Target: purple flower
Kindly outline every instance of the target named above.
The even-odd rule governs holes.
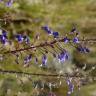
[[[88,48],[84,47],[85,52],[87,53],[91,52],[90,51]]]
[[[64,62],[69,59],[68,53],[66,52],[60,52],[62,53],[58,54],[58,58],[59,62]]]
[[[57,32],[53,32],[54,39],[55,37],[56,39],[59,35],[59,33]]]
[[[72,94],[74,90],[74,86],[71,82],[69,85],[69,90]]]
[[[78,48],[77,46],[77,50],[82,53],[89,53],[91,51],[86,47],[79,46]]]
[[[70,84],[72,80],[72,78],[69,78],[67,81],[66,79],[67,85],[71,85]]]
[[[74,90],[74,85],[72,83],[72,78],[69,78],[67,81],[68,89],[69,87],[67,94],[69,96],[70,96],[71,92],[72,94]]]
[[[44,54],[42,57],[42,65],[46,66],[47,62],[47,56]]]
[[[2,34],[7,40],[7,32],[4,30],[2,30]]]
[[[70,41],[66,36],[64,39],[64,43],[68,43]]]
[[[2,44],[6,44],[8,40],[7,39],[7,35],[6,31],[2,30],[2,35],[0,35],[0,41]]]
[[[30,62],[32,58],[32,54],[29,54],[29,55],[25,57],[24,62],[24,64],[26,64]]]
[[[48,26],[43,26],[42,29],[48,33],[50,36],[52,33],[52,32],[49,28]]]
[[[15,36],[18,42],[21,43],[23,42],[23,36],[20,34],[18,34]]]
[[[13,2],[13,0],[9,0],[6,4],[7,8],[8,7],[12,6]]]
[[[74,43],[79,43],[79,41],[78,37],[74,37],[73,40]]]

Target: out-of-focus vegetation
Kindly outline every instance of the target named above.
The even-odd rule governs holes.
[[[5,25],[3,21],[0,21],[0,27],[4,28],[4,29],[8,30],[9,38],[12,39],[12,35],[16,33],[28,33],[33,43],[34,36],[38,33],[40,34],[40,39],[41,40],[36,43],[42,42],[45,40],[47,40],[45,35],[47,35],[41,30],[41,26],[46,25],[50,26],[54,31],[59,31],[60,35],[64,35],[69,32],[73,25],[76,25],[77,28],[80,33],[80,38],[82,39],[83,37],[88,38],[96,38],[96,0],[16,0],[13,5],[9,8],[4,5],[1,2],[0,7],[0,17],[2,20],[5,16],[10,16],[7,18],[12,19]],[[0,96],[36,96],[32,94],[37,90],[34,90],[32,86],[32,82],[27,79],[29,78],[22,76],[21,78],[19,77],[17,78],[13,75],[7,74],[9,75],[0,75]],[[89,54],[81,55],[83,54],[77,52],[74,48],[67,46],[68,50],[71,52],[72,57],[72,61],[67,62],[70,63],[68,66],[76,66],[81,69],[86,63],[87,67],[86,72],[90,72],[90,75],[95,75],[96,77],[96,69],[91,72],[90,71],[91,67],[95,65],[96,65],[96,44],[90,44],[90,43],[86,45],[90,48],[91,52]],[[16,58],[9,55],[7,55],[6,58],[9,58],[2,62],[0,60],[0,67],[1,69],[12,70],[28,72],[45,73],[50,73],[52,72],[48,70],[47,71],[43,70],[35,65],[33,61],[31,66],[27,68],[23,68],[22,65],[23,65],[21,60],[19,65],[15,64],[14,60],[12,59]],[[93,83],[83,87],[79,93],[77,91],[78,96],[95,96],[96,94],[96,84],[93,84]],[[56,92],[57,96],[65,96],[67,90],[65,86],[67,85],[65,84],[64,86],[59,89],[53,90]],[[47,80],[44,78],[38,77],[32,77],[33,80],[37,80],[40,78],[40,80]],[[52,62],[52,58],[51,60],[49,55],[50,62]],[[58,68],[56,72],[51,71],[55,73],[58,72]],[[23,83],[18,79],[22,79]],[[75,96],[76,91],[73,95],[74,96]],[[40,57],[41,58],[39,53],[38,57]],[[42,96],[46,96],[44,95],[39,95]]]

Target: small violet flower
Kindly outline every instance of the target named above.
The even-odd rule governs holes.
[[[32,54],[29,54],[29,55],[25,57],[24,62],[24,64],[28,64],[31,60],[32,58]]]
[[[89,53],[91,51],[86,47],[85,47],[79,46],[81,47],[77,47],[77,50],[82,53]]]
[[[41,28],[48,33],[50,35],[52,35],[53,32],[50,30],[48,26],[45,26]]]
[[[7,34],[5,30],[2,30],[2,34],[7,40]]]
[[[0,36],[0,42],[5,45],[5,43],[6,45],[8,41],[7,38],[7,34],[5,30],[2,30],[2,32]]]
[[[68,95],[69,96],[70,96],[71,92],[72,94],[74,90],[74,85],[72,83],[72,78],[70,78],[67,80],[67,84],[69,88],[67,93]]]
[[[70,41],[66,36],[64,39],[64,43],[68,43]]]
[[[68,53],[66,52],[61,52],[58,56],[59,63],[60,62],[64,62],[69,59]]]
[[[53,34],[54,38],[58,38],[59,34],[58,32],[53,32]]]
[[[23,42],[23,36],[20,34],[18,34],[15,36],[18,42],[21,43]]]
[[[79,43],[79,41],[78,37],[74,37],[73,40],[74,43]]]
[[[42,57],[42,65],[46,66],[47,64],[47,56],[44,54]]]

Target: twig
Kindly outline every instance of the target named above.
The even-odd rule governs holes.
[[[0,73],[5,74],[7,73],[12,74],[25,75],[36,76],[49,77],[59,77],[57,76],[62,77],[84,77],[83,75],[81,76],[82,75],[78,76],[70,75],[64,74],[66,75],[53,74],[48,74],[36,73],[23,72],[21,71],[22,72],[18,71],[8,70],[4,70],[0,69]]]
[[[32,49],[36,48],[34,49],[47,46],[50,46],[58,42],[64,42],[64,38],[61,38],[61,39],[50,41],[52,42],[48,42],[42,43],[38,45],[25,48],[17,49],[19,50],[8,51],[4,52],[4,54],[13,53],[15,53],[28,50]],[[80,40],[80,42],[89,42],[96,43],[96,39],[87,39],[83,40]],[[71,43],[71,40],[70,41]]]

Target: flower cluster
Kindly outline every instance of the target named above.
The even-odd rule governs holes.
[[[30,40],[28,36],[26,35],[16,34],[15,36],[16,40],[20,43],[25,42],[27,44],[31,43],[30,42]],[[5,45],[7,44],[9,40],[8,41],[8,36],[6,31],[1,29],[0,30],[0,42]]]
[[[72,41],[73,45],[72,43],[71,45],[76,48],[76,50],[80,51],[78,52],[86,53],[90,52],[89,48],[82,46],[81,45],[83,44],[80,44],[79,33],[78,33],[76,28],[74,27],[73,27],[69,34],[73,35],[73,38],[69,38],[67,33],[66,36],[62,39],[65,44],[67,43],[71,43]],[[57,37],[60,37],[58,32],[55,32],[51,30],[48,26],[45,26],[41,28],[43,29],[43,30],[49,34],[47,35],[52,35],[56,40],[57,38],[57,42],[59,38]],[[68,60],[69,56],[68,57],[68,52],[62,52],[58,54],[58,58],[59,62],[65,62],[63,61]],[[54,48],[53,47],[53,49],[54,49]]]
[[[82,53],[88,53],[90,52],[89,48],[88,48],[84,45],[83,47],[82,44],[81,45],[80,41],[77,30],[74,26],[71,31],[65,36],[61,38],[60,33],[56,31],[50,30],[52,29],[47,26],[43,26],[42,29],[49,35],[53,37],[52,39],[53,41],[47,43],[45,42],[44,44],[40,43],[40,45],[36,45],[35,47],[35,43],[32,47],[31,45],[30,47],[31,43],[29,36],[20,34],[16,34],[14,37],[14,39],[16,39],[19,44],[24,43],[29,44],[29,47],[24,49],[20,48],[22,49],[17,50],[17,49],[14,51],[15,50],[11,51],[9,49],[9,53],[12,52],[10,53],[14,52],[13,53],[17,51],[19,52],[20,51],[28,51],[26,50],[30,51],[30,54],[27,54],[27,52],[24,53],[28,55],[23,58],[24,67],[28,66],[32,59],[33,59],[33,55],[32,50],[30,50],[32,51],[28,50],[33,48],[37,50],[38,48],[43,47],[41,48],[45,50],[43,50],[44,52],[43,54],[42,52],[42,57],[41,62],[43,63],[39,66],[44,67],[46,67],[48,62],[47,52],[48,54],[48,52],[52,53],[53,57],[56,57],[58,59],[59,63],[63,63],[70,58],[69,55],[68,51],[62,47],[61,46],[57,47],[56,44],[57,43],[64,42],[61,44],[65,44],[70,43],[73,47],[77,48],[75,49]],[[8,40],[8,35],[6,31],[4,30],[0,30],[0,43],[4,45],[5,45],[11,40]],[[67,82],[66,80],[68,87],[68,92],[67,94],[68,96],[72,94],[74,90],[74,85],[72,81],[72,78],[68,78]],[[13,2],[13,0],[7,0],[9,1],[5,3],[7,7],[8,7],[12,6]],[[15,62],[18,64],[19,64],[19,55],[17,54],[15,54],[16,56]],[[35,56],[34,62],[35,60],[35,64],[38,64],[38,60],[39,60],[35,55],[34,58]],[[50,47],[51,45],[52,52],[51,52],[46,48],[44,47],[48,46]],[[50,96],[57,96],[52,92],[51,92],[47,95]],[[0,61],[2,61],[3,60],[3,56],[1,55],[0,57]],[[37,34],[36,39],[39,39],[39,35],[38,36]],[[4,2],[4,0],[0,0],[0,2]],[[50,92],[51,90],[51,82],[50,84]],[[68,38],[68,34],[71,34],[71,38],[70,35]],[[58,50],[60,51],[57,51]]]
[[[69,57],[68,52],[64,51],[62,51],[59,55],[58,53],[58,58],[59,62],[63,62],[62,63],[69,59]]]
[[[24,51],[26,51],[33,48],[36,50],[40,47],[43,47],[41,48],[45,50],[42,50],[43,52],[44,53],[40,52],[43,54],[42,57],[42,64],[39,66],[47,66],[47,53],[51,53],[53,56],[54,57],[58,59],[59,63],[64,63],[67,59],[68,61],[70,57],[68,56],[70,56],[67,50],[62,47],[62,45],[58,43],[63,42],[65,42],[61,44],[63,44],[67,44],[68,43],[72,45],[72,46],[76,48],[76,50],[77,50],[82,53],[88,53],[90,52],[89,48],[85,47],[85,44],[83,47],[80,41],[79,37],[76,31],[76,28],[73,28],[69,34],[73,35],[74,36],[70,36],[73,38],[69,38],[71,37],[67,34],[65,34],[67,35],[61,38],[58,32],[55,32],[51,30],[48,26],[44,26],[44,27],[41,28],[46,31],[49,34],[47,35],[51,35],[53,37],[53,41],[48,43],[46,41],[43,45],[42,43],[39,45],[34,46],[34,44],[31,44],[31,42],[29,36],[28,37],[26,33],[26,35],[24,34],[25,35],[21,34],[17,34],[14,36],[14,40],[15,39],[17,40],[19,44],[24,43],[28,44],[29,47],[27,48],[24,47],[24,49],[15,50],[15,52],[13,49],[12,53],[15,53],[21,51],[19,52]],[[11,40],[9,40],[7,35],[8,35],[6,31],[5,30],[1,30],[0,38],[0,42],[3,44],[7,44],[6,43]],[[25,56],[24,63],[24,64],[28,64],[32,57],[32,53],[30,56],[29,54],[26,58]],[[36,64],[38,64],[38,59],[35,54],[35,59],[34,59]],[[52,51],[48,51],[50,50],[45,46],[47,46],[51,47]],[[18,63],[17,61],[19,60],[17,59],[16,58],[16,63]],[[58,44],[56,44],[57,42]]]
[[[27,44],[31,43],[30,42],[30,40],[28,36],[26,35],[18,34],[16,35],[15,36],[16,40],[20,43],[25,42]]]
[[[76,48],[78,49],[77,50],[82,53],[89,53],[91,51],[86,47],[80,46]]]

